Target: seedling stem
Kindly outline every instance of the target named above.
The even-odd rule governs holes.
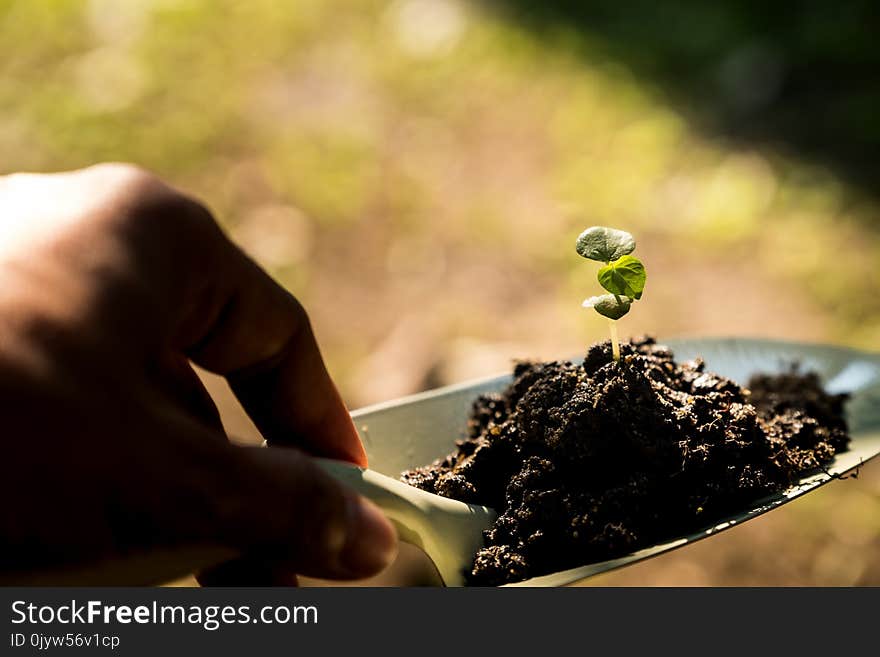
[[[620,359],[620,350],[618,334],[616,322],[609,318],[608,320],[611,338],[613,359],[617,363]]]

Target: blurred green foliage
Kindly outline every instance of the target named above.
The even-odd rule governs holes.
[[[548,25],[550,38],[560,23],[589,37],[581,40],[583,55],[592,60],[599,54],[619,60],[650,82],[702,128],[741,141],[768,143],[829,166],[874,193],[880,180],[880,166],[874,153],[880,144],[880,90],[876,76],[880,60],[874,37],[880,25],[880,6],[871,0],[797,0],[783,4],[757,0],[677,0],[661,3],[644,0],[605,2],[601,0],[494,0],[495,5],[508,11],[540,34]]]
[[[401,253],[400,238],[422,235],[447,261],[464,262],[488,250],[516,254],[521,272],[570,282],[565,288],[549,283],[562,298],[573,299],[580,274],[565,245],[583,221],[628,226],[659,250],[722,251],[735,259],[749,258],[787,294],[802,294],[827,325],[828,338],[868,346],[878,342],[880,262],[876,204],[814,162],[806,165],[767,148],[744,148],[706,138],[664,100],[657,81],[705,79],[709,54],[730,51],[747,25],[725,5],[673,16],[666,31],[653,28],[660,18],[647,4],[636,6],[642,20],[623,20],[620,12],[580,3],[575,17],[594,19],[594,30],[580,30],[577,22],[544,20],[540,30],[488,7],[450,0],[304,0],[291,7],[272,1],[143,0],[0,1],[0,170],[64,169],[107,159],[137,161],[204,197],[232,229],[267,204],[292,207],[311,244],[330,250],[342,231],[358,245],[355,263],[368,260],[379,269],[361,280],[388,276],[388,252]],[[326,266],[313,251],[295,258],[296,272],[278,255],[271,264],[308,299],[308,281]],[[531,12],[567,16],[571,4],[549,2]],[[828,253],[845,257],[847,266],[828,271],[824,263]],[[695,56],[692,76],[682,76],[682,57]],[[364,354],[378,335],[372,333],[354,351]],[[810,40],[815,21],[799,19]],[[655,75],[636,78],[625,65]],[[746,304],[751,291],[746,283],[738,293]],[[637,53],[658,53],[658,57],[642,62]],[[870,292],[854,299],[853,288]]]

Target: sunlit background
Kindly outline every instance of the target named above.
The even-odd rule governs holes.
[[[507,369],[512,358],[551,358],[579,352],[606,333],[602,319],[579,308],[581,299],[596,292],[595,268],[573,253],[574,237],[589,224],[605,224],[633,231],[650,275],[644,298],[619,326],[623,334],[764,336],[842,344],[876,350],[880,344],[880,164],[880,57],[873,42],[880,16],[870,2],[799,2],[776,10],[758,2],[619,2],[412,0],[101,0],[83,1],[0,0],[0,171],[69,169],[108,159],[137,162],[203,199],[238,242],[297,295],[309,310],[331,370],[351,407]],[[724,535],[592,582],[597,584],[880,585],[880,462],[863,468],[858,480],[832,483],[821,491]],[[212,380],[230,431],[249,440],[256,435],[222,386]]]

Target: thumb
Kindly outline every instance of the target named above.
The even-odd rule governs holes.
[[[293,448],[231,447],[234,452],[234,495],[227,502],[222,520],[225,542],[239,549],[248,557],[284,564],[294,573],[333,579],[356,579],[374,575],[392,562],[397,552],[396,530],[374,504],[339,484],[316,465],[307,455]]]

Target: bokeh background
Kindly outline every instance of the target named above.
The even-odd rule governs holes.
[[[650,275],[645,297],[621,323],[623,334],[768,336],[879,349],[880,330],[880,51],[875,44],[880,12],[873,1],[713,2],[466,0],[92,0],[0,0],[0,171],[70,169],[103,160],[128,160],[144,165],[206,201],[232,236],[299,297],[310,311],[330,368],[351,407],[508,369],[511,359],[565,357],[606,336],[604,321],[579,306],[596,288],[594,270],[573,252],[574,237],[589,224],[607,224],[634,232]],[[774,585],[880,585],[880,462],[864,466],[858,479],[832,483],[814,494],[714,539],[589,582],[593,584]],[[208,377],[230,432],[247,441],[257,436],[221,382]]]

